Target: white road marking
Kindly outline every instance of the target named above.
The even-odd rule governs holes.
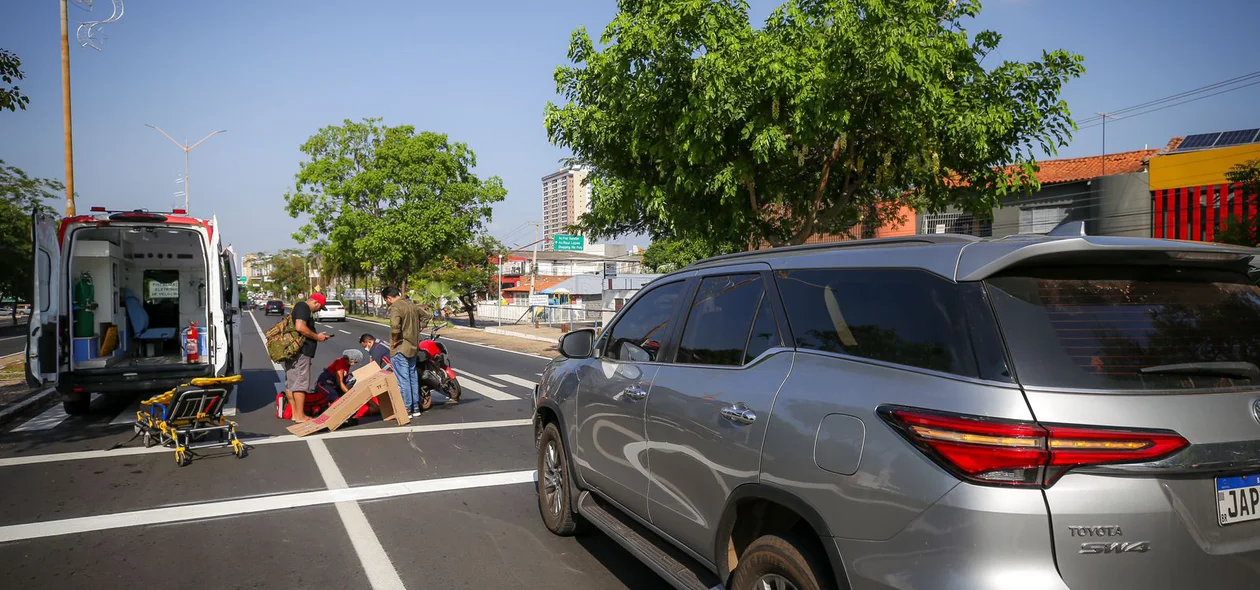
[[[268,361],[271,363],[281,385],[283,385],[287,380],[283,366],[270,360],[269,356]],[[251,311],[250,316],[255,326],[260,339],[262,341],[265,351],[266,347],[265,331],[262,329]]]
[[[448,337],[442,335],[442,339],[460,343],[466,345],[519,355],[549,361],[553,360],[553,358],[544,356],[527,353],[476,343],[466,341]],[[388,328],[387,325],[376,322],[369,321],[356,318],[348,318],[348,319],[381,327]]]
[[[26,338],[29,336],[25,335],[21,335],[17,336],[14,336],[10,337],[0,338],[0,341],[6,341],[21,338]]]
[[[396,570],[358,503],[354,501],[341,501],[334,504],[367,576],[369,583],[374,590],[401,590],[405,588]],[[321,476],[329,490],[345,490],[349,487],[322,439],[312,438],[307,441]]]
[[[414,425],[402,427],[361,428],[319,433],[314,435],[322,439],[356,438],[361,437],[416,433],[474,430],[482,429],[531,426],[533,420],[527,419]],[[170,453],[171,449],[162,447],[145,448],[141,446],[136,446],[105,450],[97,450],[0,458],[0,467],[68,461],[98,459],[157,453]],[[250,445],[262,445],[282,443],[301,442],[306,439],[290,435],[246,438],[240,439]]]
[[[454,369],[456,373],[466,378],[480,382],[496,388],[505,388],[506,386],[500,383],[490,380],[490,379],[473,374],[460,369]]]
[[[346,330],[340,329],[338,329],[338,331],[344,334],[348,334],[347,335],[351,334],[351,332]]]
[[[538,384],[536,382],[505,374],[496,374],[491,377],[532,390]]]
[[[129,406],[112,420],[109,424],[112,425],[118,425],[131,424],[136,421],[137,413],[141,409],[140,400],[137,400],[136,402]]]
[[[54,393],[55,389],[50,387],[28,397],[24,400],[12,406],[0,410],[0,420],[6,416],[22,410],[28,406],[40,401]]]
[[[190,521],[337,503],[383,499],[409,495],[530,483],[536,481],[536,470],[517,471],[445,478],[277,495],[160,508],[112,514],[12,525],[0,527],[0,543],[104,530]]]
[[[11,432],[23,432],[47,430],[54,428],[69,417],[64,410],[63,405],[58,404],[12,430]],[[97,400],[101,394],[94,392],[91,396],[91,401]]]
[[[461,384],[463,388],[473,391],[496,401],[520,401],[519,397],[509,394],[499,390],[468,379]]]

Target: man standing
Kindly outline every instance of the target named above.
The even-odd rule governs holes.
[[[417,369],[417,359],[423,313],[421,309],[408,299],[402,297],[399,288],[390,286],[383,289],[381,294],[390,307],[390,348],[394,373],[397,379],[402,396],[413,417],[428,409],[431,402],[428,396],[421,396],[419,379]]]
[[[295,304],[291,313],[297,331],[306,338],[298,355],[285,363],[286,377],[286,393],[292,412],[292,421],[300,423],[311,419],[304,413],[306,392],[311,391],[311,364],[316,353],[318,343],[326,340],[332,336],[326,333],[316,333],[313,329],[314,324],[313,315],[324,307],[326,299],[322,294],[314,293],[307,300]]]

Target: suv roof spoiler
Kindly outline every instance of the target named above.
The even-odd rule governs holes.
[[[1244,268],[1254,260],[1260,250],[1238,246],[1209,243],[1175,241],[1159,239],[1104,236],[1080,236],[1063,238],[1052,234],[1051,238],[1039,241],[992,241],[965,247],[959,259],[955,274],[956,281],[979,281],[1014,267],[1077,261],[1124,264],[1145,260],[1155,263],[1191,264],[1224,267],[1240,265]]]

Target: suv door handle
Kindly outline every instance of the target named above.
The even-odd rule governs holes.
[[[626,388],[622,392],[624,400],[631,401],[641,401],[647,397],[647,391],[638,385],[633,385]]]
[[[720,411],[722,417],[736,424],[746,425],[754,423],[757,417],[755,412],[743,403],[739,402],[731,406],[723,407]]]

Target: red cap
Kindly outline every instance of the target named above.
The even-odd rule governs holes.
[[[310,299],[320,304],[321,306],[326,305],[326,298],[323,294],[319,293],[313,293],[310,297]]]

